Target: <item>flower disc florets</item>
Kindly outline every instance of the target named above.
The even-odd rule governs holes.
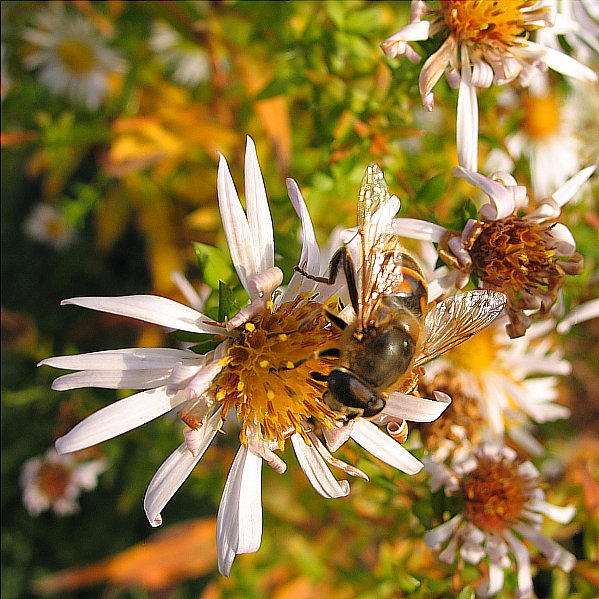
[[[276,442],[283,449],[285,439],[294,433],[299,433],[309,443],[302,421],[312,418],[331,429],[336,415],[321,401],[326,389],[326,383],[315,380],[310,373],[315,370],[326,375],[334,363],[331,358],[320,358],[309,360],[295,367],[295,363],[334,342],[339,335],[326,320],[321,304],[298,297],[294,301],[283,304],[272,312],[268,308],[259,318],[245,324],[243,331],[230,345],[223,361],[226,365],[214,382],[213,387],[216,400],[223,404],[223,414],[234,408],[241,425],[240,442],[247,443],[247,428],[257,426],[259,439],[266,442]]]
[[[500,2],[488,0],[441,0],[441,14],[447,27],[456,38],[458,42],[503,47],[518,45],[522,42],[518,38],[540,27],[537,21],[549,18],[550,11],[548,7],[540,8],[533,11],[528,10],[536,4],[536,0],[511,0],[507,2]]]
[[[552,232],[555,222],[536,222],[535,220],[519,217],[514,214],[507,218],[482,224],[482,232],[474,242],[470,251],[473,271],[481,282],[487,287],[501,291],[508,297],[507,308],[514,336],[522,335],[527,327],[528,319],[521,313],[527,309],[540,309],[542,314],[547,312],[555,302],[565,274],[579,274],[582,270],[582,258],[577,252],[568,257],[560,257]]]

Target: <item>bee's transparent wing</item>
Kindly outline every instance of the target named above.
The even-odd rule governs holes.
[[[459,293],[440,302],[428,312],[425,323],[424,344],[415,362],[416,366],[422,365],[465,341],[488,326],[498,318],[502,312],[506,302],[506,296],[502,293],[486,289]]]
[[[390,194],[381,169],[377,164],[373,163],[368,166],[361,185],[358,203],[358,224],[361,241],[362,262],[359,266],[360,304],[359,319],[364,326],[381,297],[391,294],[401,278],[401,251],[396,236],[389,233],[391,221],[399,209],[400,203],[397,197]]]

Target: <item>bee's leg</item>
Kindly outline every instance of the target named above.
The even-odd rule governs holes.
[[[349,324],[335,314],[329,310],[325,308],[324,312],[327,319],[340,330],[344,330]]]
[[[292,370],[296,368],[306,362],[310,360],[325,357],[340,357],[340,348],[328,348],[326,349],[317,351],[310,354],[294,363],[290,363],[278,369],[273,369],[273,371],[279,371]]]
[[[347,247],[343,247],[338,249],[333,255],[329,263],[329,272],[328,276],[318,276],[309,274],[297,265],[294,269],[306,278],[329,285],[333,285],[336,281],[340,266],[342,266],[352,306],[355,312],[358,313],[359,300],[358,299],[358,292],[355,275],[355,267],[350,253]]]

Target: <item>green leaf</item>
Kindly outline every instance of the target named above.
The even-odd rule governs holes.
[[[194,249],[202,275],[203,280],[214,290],[218,290],[221,281],[230,282],[234,279],[234,272],[229,260],[221,249],[197,242],[194,245]]]
[[[446,178],[444,174],[439,174],[429,179],[423,184],[418,193],[418,202],[428,206],[433,205],[438,202],[444,194],[446,187]]]
[[[219,280],[219,309],[218,316],[219,322],[223,322],[236,314],[245,304],[246,294],[228,286],[223,282]]]

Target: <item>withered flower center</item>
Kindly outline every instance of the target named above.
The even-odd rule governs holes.
[[[531,480],[517,471],[517,465],[503,459],[497,461],[487,456],[479,456],[477,468],[467,475],[460,483],[461,491],[464,497],[466,514],[468,520],[486,532],[500,533],[517,522],[522,515],[525,505],[530,499],[533,486]]]

